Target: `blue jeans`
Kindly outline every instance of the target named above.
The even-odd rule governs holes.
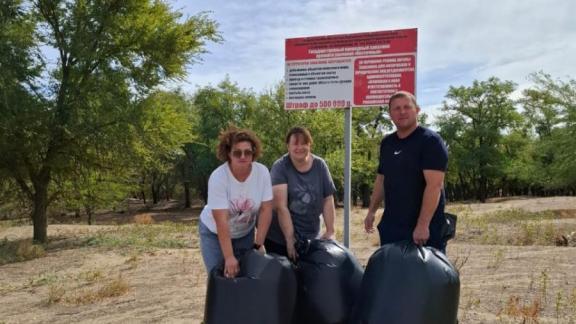
[[[220,265],[224,260],[217,234],[210,231],[206,225],[199,221],[198,229],[199,227],[200,246],[203,259],[205,264],[206,270],[208,274],[216,267]],[[253,247],[254,241],[254,228],[248,234],[243,237],[232,240],[233,252],[237,259],[245,252]]]

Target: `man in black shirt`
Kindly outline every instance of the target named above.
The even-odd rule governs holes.
[[[439,135],[431,130],[418,125],[417,117],[420,110],[412,93],[401,91],[394,94],[389,101],[389,114],[397,130],[383,139],[380,146],[380,159],[368,213],[364,222],[366,232],[372,232],[375,218],[375,213],[383,198],[385,202],[385,209],[381,220],[377,227],[379,232],[381,245],[398,241],[411,240],[418,245],[432,246],[444,252],[446,247],[446,242],[443,237],[443,228],[446,221],[444,213],[445,201],[443,183],[448,160],[447,148]]]

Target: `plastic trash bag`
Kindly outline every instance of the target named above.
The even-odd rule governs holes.
[[[210,272],[205,307],[205,315],[204,320],[206,324],[253,324],[257,323],[276,324],[288,324],[292,322],[296,300],[297,288],[296,277],[291,263],[286,257],[271,255],[262,255],[251,249],[240,258],[240,271],[237,277],[233,279],[224,278],[222,271],[223,267],[219,267]]]
[[[355,324],[374,324],[378,323],[395,324],[456,324],[459,299],[460,283],[458,274],[456,270],[444,254],[434,248],[417,246],[411,242],[406,241],[383,245],[370,258],[364,274],[359,298],[350,323]]]
[[[299,243],[297,247],[299,256],[296,271],[298,282],[298,293],[296,313],[294,324],[326,324],[347,323],[349,319],[355,302],[359,292],[363,273],[363,269],[351,252],[343,246],[332,240],[312,240],[305,244]]]

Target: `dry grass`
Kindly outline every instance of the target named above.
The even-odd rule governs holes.
[[[38,287],[50,284],[54,284],[60,280],[60,276],[54,272],[46,272],[34,277],[30,278],[28,282],[28,286],[31,287]]]
[[[48,289],[48,295],[46,301],[48,305],[57,303],[75,305],[81,305],[90,304],[101,301],[108,298],[112,298],[121,296],[127,293],[130,289],[128,283],[120,276],[113,278],[104,278],[100,271],[87,271],[78,275],[78,278],[84,281],[84,284],[90,284],[95,283],[96,287],[85,288],[74,291],[74,287],[68,287],[64,286],[65,280],[50,285]]]
[[[526,246],[534,245],[551,246],[562,245],[558,243],[560,237],[566,237],[565,241],[568,242],[572,231],[576,230],[576,222],[570,223],[560,223],[557,219],[576,219],[576,214],[563,214],[553,211],[531,212],[516,209],[502,210],[486,214],[473,214],[469,212],[463,212],[459,214],[459,220],[456,241],[480,244]]]
[[[129,268],[130,269],[132,270],[137,268],[138,263],[140,260],[140,254],[138,253],[133,253],[130,257],[126,259],[125,264],[127,264]]]
[[[504,307],[498,315],[499,316],[505,315],[522,321],[519,323],[538,323],[538,319],[540,314],[541,308],[541,303],[540,299],[536,298],[530,301],[523,301],[517,296],[510,296]]]
[[[489,269],[495,270],[499,268],[501,266],[505,259],[505,253],[503,249],[500,248],[495,250],[489,263],[487,267]]]
[[[465,266],[469,259],[471,254],[471,250],[469,249],[462,254],[458,254],[454,257],[451,260],[454,267],[459,274],[462,270],[464,266]]]
[[[103,279],[104,275],[101,270],[87,270],[89,271],[82,272],[78,275],[78,279],[84,281],[88,283],[92,283]]]
[[[118,225],[115,230],[97,233],[84,240],[85,245],[96,247],[117,248],[126,248],[134,250],[147,251],[152,251],[156,249],[173,248],[193,248],[198,246],[198,240],[197,235],[193,235],[195,226],[179,223],[166,222],[159,224],[150,224]]]
[[[34,244],[31,239],[18,240],[14,241],[9,241],[6,239],[0,241],[0,265],[9,263],[20,262],[33,259],[39,258],[45,256],[45,250],[42,245]]]
[[[145,225],[154,224],[155,222],[153,218],[150,214],[138,214],[133,217],[133,220],[135,224],[143,224]]]
[[[130,288],[127,282],[120,276],[108,282],[103,283],[95,289],[90,289],[82,290],[78,292],[73,296],[66,298],[65,302],[69,304],[80,305],[89,304],[101,301],[108,298],[112,298],[121,296],[127,293]]]
[[[62,285],[60,284],[53,284],[49,286],[47,301],[46,301],[48,305],[61,302],[64,295],[65,295],[66,291]]]

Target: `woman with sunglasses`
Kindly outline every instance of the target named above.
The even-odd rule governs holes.
[[[238,257],[244,252],[253,248],[265,253],[263,245],[271,220],[273,198],[270,175],[266,166],[255,161],[261,154],[261,143],[257,136],[250,130],[231,127],[220,134],[217,150],[217,158],[225,162],[213,171],[208,181],[208,201],[200,216],[199,229],[201,250],[206,269],[209,273],[224,260],[224,277],[235,278],[239,271]],[[257,232],[254,228],[258,221]]]

